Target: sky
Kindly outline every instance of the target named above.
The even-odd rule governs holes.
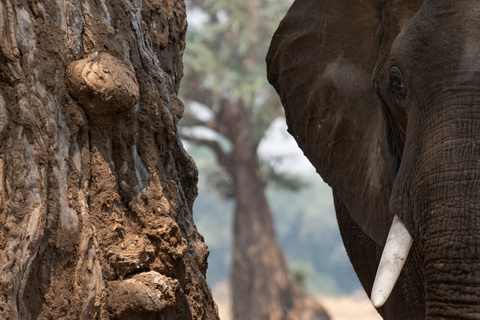
[[[279,118],[275,120],[267,131],[266,134],[259,147],[259,154],[262,159],[268,159],[283,158],[280,162],[276,164],[276,169],[286,172],[290,172],[304,174],[316,174],[315,169],[304,155],[294,139],[287,131],[287,127],[284,118]]]

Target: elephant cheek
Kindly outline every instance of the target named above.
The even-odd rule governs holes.
[[[424,127],[424,121],[420,120],[421,116],[418,111],[418,108],[413,108],[406,123],[406,136],[401,137],[401,141],[405,141],[402,150],[397,150],[401,152],[400,163],[393,185],[390,197],[389,206],[390,213],[394,216],[398,216],[410,234],[421,248],[421,243],[418,243],[418,220],[421,213],[416,201],[418,197],[415,197],[419,190],[417,190],[419,184],[417,183],[420,169],[430,154],[430,150],[426,151],[419,142],[422,131],[417,129]]]

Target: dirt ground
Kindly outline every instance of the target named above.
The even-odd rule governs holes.
[[[319,296],[318,299],[330,315],[332,320],[380,320],[382,319],[372,306],[365,293],[360,291],[350,296],[333,297],[329,296]],[[220,320],[230,320],[230,304],[227,283],[216,286],[213,289],[213,294],[219,310]]]
[[[327,311],[328,311],[333,320],[380,320],[382,319],[371,304],[368,298],[364,292],[359,292],[351,296],[333,297],[323,296],[319,297],[319,300]]]

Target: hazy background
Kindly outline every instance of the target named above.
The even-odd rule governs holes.
[[[343,246],[336,221],[331,190],[322,180],[313,167],[303,155],[293,139],[286,131],[285,119],[279,119],[273,124],[261,146],[262,157],[278,160],[278,168],[301,177],[308,185],[301,192],[288,192],[269,187],[268,196],[274,217],[277,236],[287,258],[292,276],[299,278],[306,291],[316,296],[329,313],[333,320],[372,320],[381,318],[371,305],[352,268]],[[233,201],[225,201],[207,182],[208,173],[215,169],[217,165],[212,154],[207,148],[194,146],[186,143],[187,150],[194,158],[199,169],[199,194],[194,206],[194,215],[195,221],[211,252],[208,260],[207,281],[212,289],[222,320],[230,320],[230,306],[228,280],[231,257],[231,233],[233,210]]]
[[[235,146],[232,141],[214,129],[222,125],[217,121],[224,111],[219,102],[228,102],[234,110],[241,104],[250,117],[250,126],[246,131],[255,139],[261,139],[257,154],[263,164],[261,170],[267,186],[266,192],[273,218],[277,239],[287,259],[290,275],[302,285],[304,291],[319,298],[334,320],[359,319],[374,319],[378,316],[366,297],[348,259],[339,233],[334,210],[331,191],[304,156],[293,139],[286,131],[286,125],[279,99],[273,89],[266,81],[265,63],[264,59],[272,35],[293,0],[268,1],[264,0],[235,1],[217,0],[186,0],[189,30],[184,58],[185,67],[180,96],[185,105],[185,117],[180,132],[189,139],[184,142],[189,153],[196,161],[199,171],[198,196],[194,205],[194,217],[196,225],[211,250],[208,262],[207,279],[221,312],[222,320],[229,319],[229,273],[232,254],[232,233],[235,199],[228,196],[231,180],[219,164],[215,152],[201,144],[207,141],[215,144],[227,155]],[[273,179],[286,178],[287,184],[293,181],[301,181],[302,188],[283,188]]]
[[[298,176],[306,185],[302,190],[295,192],[280,190],[272,186],[267,186],[267,193],[274,219],[277,238],[287,258],[291,274],[300,279],[307,292],[315,294],[340,295],[352,294],[361,289],[360,285],[346,254],[339,232],[335,215],[331,190],[322,180],[297,146],[295,141],[286,131],[285,119],[277,119],[269,130],[260,147],[261,157],[275,162],[278,169]],[[221,197],[215,189],[209,186],[208,175],[218,167],[212,153],[206,148],[187,144],[187,150],[196,161],[199,171],[199,195],[194,205],[195,221],[211,251],[209,259],[209,267],[207,273],[207,281],[212,288],[228,280],[231,253],[230,249],[233,206],[234,202]]]

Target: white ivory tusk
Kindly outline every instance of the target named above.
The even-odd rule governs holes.
[[[375,308],[381,307],[387,300],[399,276],[407,257],[413,242],[413,240],[403,223],[397,216],[394,216],[392,224],[376,275],[372,290],[371,301]]]

